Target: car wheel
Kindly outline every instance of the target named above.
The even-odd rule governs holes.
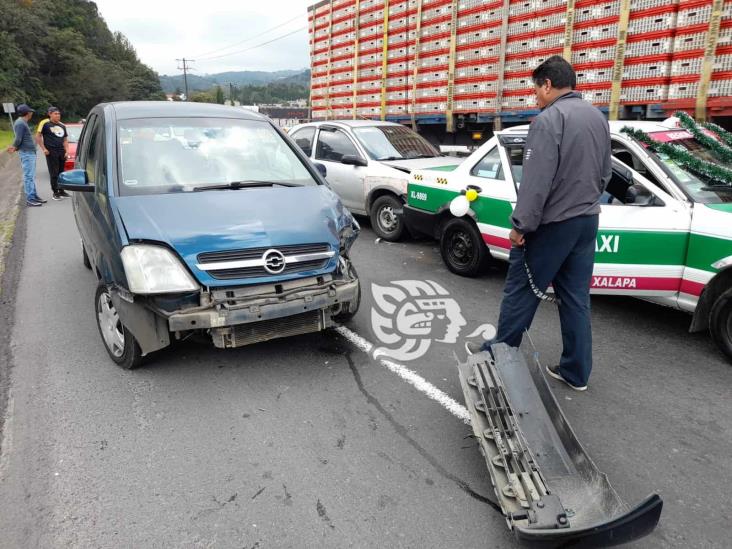
[[[392,195],[385,195],[376,199],[371,208],[371,215],[370,215],[372,227],[376,234],[383,239],[392,242],[398,241],[402,236],[404,232],[404,227],[403,214],[399,213],[403,208],[402,202],[396,197]]]
[[[451,272],[463,276],[472,277],[478,275],[486,262],[489,254],[478,228],[475,224],[462,218],[453,218],[444,225],[440,241],[440,248],[443,261]]]
[[[716,300],[712,308],[710,316],[710,332],[714,342],[730,361],[732,361],[732,289],[729,289]]]
[[[361,286],[359,281],[357,292],[356,301],[349,304],[349,310],[346,312],[342,312],[332,317],[335,322],[339,324],[343,324],[348,322],[354,318],[360,306],[361,298]],[[350,275],[358,280],[358,275],[355,268],[352,263],[349,262]]]
[[[109,289],[104,283],[100,283],[95,293],[95,309],[98,328],[106,349],[111,359],[123,369],[134,369],[142,363],[142,354],[139,345],[127,328],[123,325],[113,303]]]
[[[81,243],[83,264],[86,268],[91,270],[92,268],[89,258],[84,246],[83,241]]]

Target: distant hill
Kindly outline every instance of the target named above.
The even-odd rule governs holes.
[[[310,70],[286,70],[270,72],[260,71],[243,71],[201,75],[188,74],[188,82],[189,92],[198,91],[206,91],[217,85],[225,87],[230,83],[238,87],[247,86],[261,86],[273,83],[296,84],[309,87],[310,79]],[[184,90],[183,75],[160,75],[160,82],[162,89],[167,93],[173,93],[178,88]]]

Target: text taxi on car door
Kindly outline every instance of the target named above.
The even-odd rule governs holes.
[[[712,155],[698,143],[690,132],[658,122],[610,122],[613,154],[613,176],[602,198],[602,210],[596,248],[596,261],[591,287],[593,293],[635,296],[692,313],[691,332],[709,329],[716,344],[732,361],[732,186],[716,186],[683,168],[664,154],[653,152],[620,130],[625,126],[641,130],[657,141],[671,143],[708,161],[714,161]],[[424,170],[414,171],[409,185],[405,219],[411,230],[438,238],[443,259],[449,270],[464,276],[475,276],[488,258],[508,259],[511,244],[508,237],[511,227],[509,219],[516,202],[516,191],[521,180],[527,125],[499,132],[451,172]]]

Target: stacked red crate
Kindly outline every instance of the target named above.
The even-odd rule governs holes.
[[[673,36],[677,15],[677,4],[672,0],[636,0],[631,3],[631,8],[624,62],[622,87],[620,98],[622,105],[661,103],[667,100],[671,63]]]
[[[563,53],[566,22],[566,0],[511,0],[509,11],[506,51],[500,107],[503,110],[523,110],[536,108],[535,96],[531,82],[531,71],[540,63],[550,56]]]
[[[671,69],[671,81],[669,91],[669,102],[680,108],[692,108],[697,96],[704,54],[709,38],[709,25],[712,8],[712,0],[689,0],[682,3],[679,8]],[[708,92],[708,105],[712,107],[732,95],[732,0],[724,3],[724,9],[717,42],[712,76]]]
[[[497,108],[496,100],[498,89],[498,76],[496,69],[499,59],[501,25],[504,15],[503,0],[459,0],[455,68],[454,95],[454,112],[495,112]]]

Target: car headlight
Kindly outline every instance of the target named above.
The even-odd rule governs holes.
[[[199,286],[175,255],[165,247],[145,244],[135,244],[124,247],[121,252],[121,256],[129,287],[129,291],[134,294],[149,294],[172,293],[198,290]]]

